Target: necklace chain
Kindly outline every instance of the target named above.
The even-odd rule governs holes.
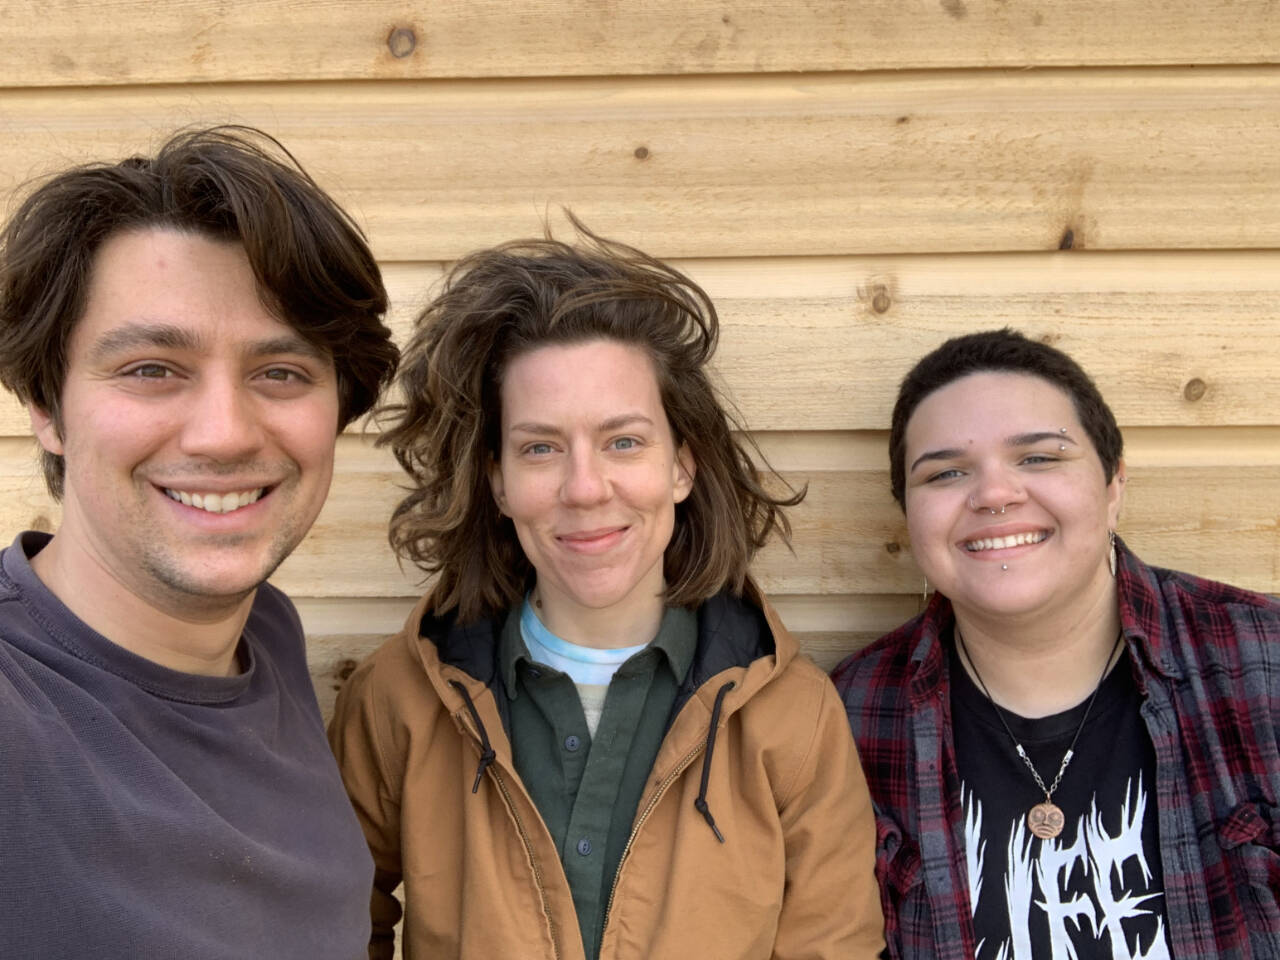
[[[1046,802],[1051,801],[1074,754],[1074,749],[1123,638],[1123,629],[1119,631],[1103,667],[1102,674],[1090,697],[1084,713],[1051,785],[1047,787],[1023,747],[1014,735],[1004,717],[1003,712],[990,693],[969,653],[957,623],[955,630],[960,649],[968,663],[984,694],[992,706],[1000,722],[1010,739],[1018,755],[1027,767],[1041,791],[1045,794]]]

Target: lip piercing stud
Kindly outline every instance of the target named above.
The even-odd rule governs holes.
[[[1059,444],[1059,450],[1064,452],[1067,448],[1065,444]]]
[[[1001,567],[1002,571],[1007,571],[1008,569],[1008,565],[1006,564],[1002,564]]]

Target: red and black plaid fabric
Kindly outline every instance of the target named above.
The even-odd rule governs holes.
[[[1129,660],[1143,698],[1142,717],[1156,752],[1159,827],[1169,948],[1177,960],[1280,959],[1280,600],[1187,575],[1146,566],[1118,542],[1119,607]],[[947,653],[939,637],[950,636],[953,616],[949,601],[936,594],[923,614],[838,665],[832,676],[844,700],[877,812],[877,863],[890,957],[965,960],[974,955],[959,786],[951,730]]]

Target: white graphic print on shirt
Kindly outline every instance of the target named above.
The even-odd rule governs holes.
[[[1083,957],[1109,956],[1114,960],[1169,960],[1160,901],[1162,890],[1151,888],[1152,875],[1142,846],[1142,825],[1149,797],[1140,776],[1127,782],[1118,833],[1109,834],[1094,800],[1087,813],[1065,827],[1058,839],[1038,840],[1030,834],[1023,817],[1006,824],[1004,831],[983,823],[983,806],[970,790],[961,787],[970,903],[976,916],[981,897],[1002,897],[1011,938],[995,945],[981,940],[976,951],[979,960],[1079,960]],[[1002,890],[984,889],[983,874],[988,852],[1003,848],[1006,866]],[[1049,958],[1033,950],[1033,922],[1043,929],[1047,920]],[[1138,889],[1124,889],[1124,867],[1131,859],[1138,866],[1141,883]]]

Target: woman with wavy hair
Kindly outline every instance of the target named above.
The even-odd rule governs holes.
[[[384,438],[411,479],[411,490],[392,516],[391,540],[398,553],[436,579],[402,631],[359,668],[340,697],[330,737],[376,863],[371,956],[390,957],[403,884],[405,956],[560,958],[832,958],[876,956],[884,941],[873,870],[873,815],[859,764],[835,688],[804,656],[748,575],[749,561],[771,534],[790,535],[783,509],[801,499],[768,492],[706,375],[719,327],[708,296],[681,273],[633,249],[594,237],[579,226],[582,244],[524,240],[475,254],[456,264],[440,296],[423,311],[398,378],[403,399]]]

